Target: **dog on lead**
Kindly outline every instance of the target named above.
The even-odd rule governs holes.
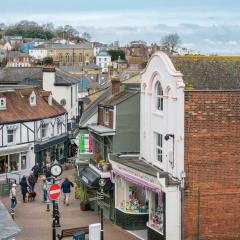
[[[27,198],[29,203],[30,202],[35,201],[36,196],[36,192],[29,192]]]

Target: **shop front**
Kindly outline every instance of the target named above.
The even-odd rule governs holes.
[[[55,159],[61,163],[67,162],[66,161],[68,156],[68,139],[66,135],[59,138],[52,139],[51,141],[47,141],[35,144],[36,163],[38,163],[40,167],[41,167],[47,164],[48,163],[52,163]]]
[[[89,202],[91,209],[97,212],[100,210],[98,202],[97,197],[100,192],[99,180],[103,177],[106,181],[105,185],[103,189],[104,193],[104,197],[103,201],[104,203],[103,207],[103,211],[105,218],[110,219],[108,220],[114,221],[114,186],[109,177],[110,176],[100,172],[98,169],[91,165],[88,166],[81,170],[80,171],[79,175],[81,183],[87,186],[89,195]]]
[[[152,166],[143,162],[136,157],[121,157],[110,155],[110,162],[112,163],[114,179],[115,179],[115,200],[116,224],[127,230],[136,232],[143,232],[144,229],[149,240],[154,239],[165,239],[166,199],[166,195],[157,177],[157,173],[159,170]]]
[[[0,177],[4,178],[7,175],[11,175],[15,174],[21,176],[25,174],[28,174],[31,169],[34,165],[34,158],[33,147],[31,144],[27,144],[23,146],[19,146],[9,147],[4,149],[4,148],[0,150]]]

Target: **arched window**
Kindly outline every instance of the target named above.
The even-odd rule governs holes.
[[[83,60],[82,53],[80,53],[79,56],[79,62],[82,62]]]
[[[62,62],[62,53],[60,53],[59,56],[59,61]]]
[[[157,82],[155,89],[155,94],[156,92],[155,96],[157,97],[155,97],[156,101],[156,109],[160,111],[163,111],[163,92],[160,82]]]
[[[69,62],[70,58],[70,57],[69,53],[66,53],[66,62]]]

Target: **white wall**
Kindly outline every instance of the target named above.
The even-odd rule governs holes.
[[[111,56],[109,55],[107,56],[96,56],[96,63],[100,68],[101,66],[102,72],[108,72],[108,66],[111,65]]]
[[[43,72],[43,89],[47,91],[51,91],[54,99],[59,103],[61,103],[61,100],[64,99],[66,100],[66,105],[62,107],[64,107],[68,113],[68,118],[70,119],[77,116],[78,112],[77,113],[78,107],[78,84],[75,84],[71,86],[56,86],[54,85],[55,79],[55,72]],[[72,89],[72,107],[71,104],[71,87]]]
[[[30,50],[29,51],[29,55],[33,57],[35,59],[40,60],[44,60],[42,59],[48,56],[47,54],[47,50],[45,49],[32,49]]]
[[[181,179],[181,175],[184,169],[184,85],[181,73],[177,72],[166,54],[159,52],[153,55],[148,64],[146,70],[142,73],[141,84],[141,114],[140,143],[141,145],[140,156],[165,171],[180,179]],[[156,161],[155,150],[155,146],[156,144],[154,136],[154,131],[163,135],[163,161],[162,163]],[[156,110],[155,105],[155,92],[154,88],[159,80],[163,89],[163,111]],[[174,134],[175,143],[174,145],[175,149],[174,154],[174,166],[170,164],[169,160],[170,156],[170,151],[173,152],[173,140],[171,137],[167,142],[164,138],[165,134]],[[169,93],[168,89],[171,89]]]

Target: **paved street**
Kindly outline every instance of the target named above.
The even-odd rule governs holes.
[[[20,187],[18,187],[18,203],[16,211],[15,218],[17,225],[22,229],[22,233],[15,240],[51,240],[51,212],[46,212],[46,205],[42,201],[42,184],[41,180],[39,180],[36,187],[37,191],[37,197],[35,202],[23,203],[21,198]],[[100,218],[95,212],[89,211],[84,212],[80,210],[79,200],[75,200],[73,196],[73,190],[72,193],[70,204],[68,207],[60,203],[61,222],[62,228],[69,228],[81,226],[85,226],[90,224],[100,222]],[[106,220],[104,221],[105,227],[105,240],[136,240],[136,238],[120,228]],[[73,181],[73,170],[69,170],[64,172],[62,179],[67,175]],[[9,198],[1,199],[7,208],[9,209]],[[61,227],[57,230],[60,232]]]

